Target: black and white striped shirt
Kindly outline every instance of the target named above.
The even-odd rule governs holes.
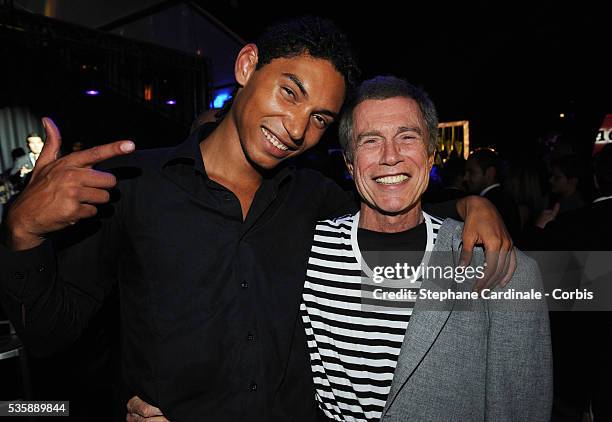
[[[301,312],[306,332],[318,405],[329,418],[340,421],[371,421],[380,419],[388,396],[399,354],[414,304],[399,309],[381,300],[373,305],[370,295],[368,306],[364,306],[363,276],[371,275],[372,271],[364,261],[357,240],[359,216],[355,215],[321,222],[317,224],[309,259],[301,307]],[[426,265],[442,221],[423,212],[427,234],[427,241],[422,264]],[[393,280],[398,285],[418,289],[420,285],[420,277],[413,280]]]

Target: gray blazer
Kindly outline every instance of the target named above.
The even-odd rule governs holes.
[[[545,300],[521,301],[468,300],[439,302],[419,299],[416,303],[403,343],[391,388],[383,414],[382,421],[495,421],[549,421],[552,403],[552,359],[548,315]],[[447,218],[440,229],[429,265],[455,266],[458,261],[462,236],[462,224]],[[517,252],[518,264],[517,269],[509,285],[500,291],[511,289],[519,290],[541,289],[542,285],[537,264],[521,252]],[[433,290],[471,291],[473,283],[468,281],[459,284],[452,280],[424,280],[421,287]],[[472,266],[482,265],[484,261],[483,250],[475,250]]]

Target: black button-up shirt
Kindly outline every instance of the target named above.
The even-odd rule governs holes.
[[[114,202],[100,210],[99,217],[82,222],[30,251],[12,252],[0,245],[0,300],[26,344],[33,352],[48,353],[77,338],[115,283],[119,283],[121,313],[123,373],[130,391],[162,409],[170,419],[181,421],[216,420],[315,420],[314,392],[304,332],[298,313],[308,253],[316,220],[353,211],[352,197],[317,172],[283,167],[264,179],[244,222],[239,201],[232,192],[207,177],[198,143],[212,130],[209,125],[175,148],[140,151],[108,161],[103,167],[119,176]]]

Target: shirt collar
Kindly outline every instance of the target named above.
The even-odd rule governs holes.
[[[171,149],[162,161],[161,169],[179,163],[190,163],[196,171],[206,176],[206,172],[203,161],[200,148],[200,142],[211,134],[218,125],[215,123],[207,123],[202,125],[191,133],[186,140]],[[287,163],[283,163],[264,176],[264,180],[274,180],[276,187],[287,178],[293,175],[295,171],[295,167]]]
[[[501,186],[501,184],[499,183],[495,183],[482,190],[479,195],[482,196],[483,196],[491,190],[497,187]]]

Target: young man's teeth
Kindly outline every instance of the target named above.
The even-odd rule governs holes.
[[[263,128],[262,127],[262,131],[269,142],[277,148],[283,151],[289,150],[287,149],[289,148],[275,138],[276,137],[270,133],[270,132]]]
[[[405,175],[395,175],[397,176],[392,176],[382,177],[375,179],[376,182],[380,184],[384,184],[388,185],[393,184],[397,184],[402,182],[409,178]]]

